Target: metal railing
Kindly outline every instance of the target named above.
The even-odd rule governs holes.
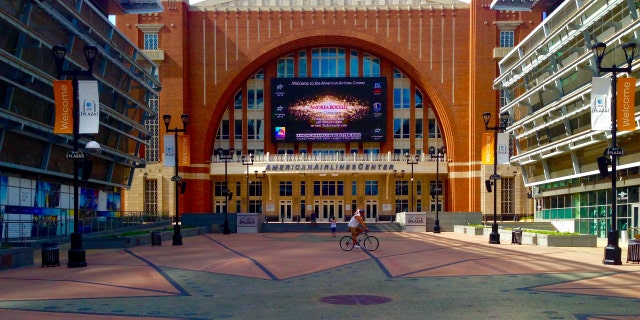
[[[30,243],[53,239],[63,240],[69,237],[73,230],[73,216],[33,216],[32,220],[28,220],[2,219],[0,225],[0,233],[3,243],[8,243],[26,245]],[[167,221],[171,221],[168,212],[123,211],[124,212],[118,212],[112,216],[88,216],[81,213],[78,226],[78,232],[86,235],[113,234],[126,231],[127,229],[138,228],[147,224],[152,224]]]

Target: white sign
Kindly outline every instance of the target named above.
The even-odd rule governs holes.
[[[163,163],[164,167],[174,167],[176,163],[175,144],[175,142],[174,135],[164,135],[164,159]]]
[[[99,130],[99,101],[98,82],[94,80],[83,80],[78,81],[79,125],[79,134],[97,134]]]
[[[611,130],[611,78],[594,77],[592,78],[591,101],[591,124],[592,130]]]
[[[507,133],[498,133],[497,150],[497,163],[500,164],[508,164],[509,162],[509,134]]]

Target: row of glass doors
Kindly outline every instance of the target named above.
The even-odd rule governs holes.
[[[345,221],[350,218],[352,213],[357,209],[350,205],[347,213],[346,206],[342,200],[317,200],[311,205],[309,205],[304,208],[305,212],[303,213],[294,211],[293,202],[290,200],[280,200],[278,208],[278,215],[282,222],[292,222],[300,220],[309,220],[311,216],[315,212],[317,222],[329,222],[331,217],[335,217],[337,221]],[[376,221],[378,216],[378,205],[376,200],[367,200],[361,209],[365,209],[365,220],[372,221]],[[303,211],[302,207],[299,211]]]

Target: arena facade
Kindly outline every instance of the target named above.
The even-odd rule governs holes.
[[[541,24],[546,6],[531,6],[524,10],[492,10],[489,2],[431,1],[204,1],[191,5],[186,1],[163,1],[164,12],[118,16],[116,26],[158,64],[158,77],[163,86],[158,99],[159,117],[146,120],[147,130],[154,133],[146,150],[147,167],[138,171],[123,199],[128,210],[160,209],[176,213],[175,202],[178,198],[178,214],[209,213],[259,213],[271,221],[305,221],[315,212],[321,222],[331,217],[347,218],[356,207],[365,208],[366,218],[375,221],[392,219],[396,212],[432,212],[438,207],[439,212],[482,212],[490,217],[494,212],[493,195],[485,189],[485,182],[493,173],[493,164],[482,164],[483,134],[488,133],[482,116],[486,111],[493,114],[490,125],[495,125],[500,105],[500,93],[492,87],[498,74],[498,61]],[[494,188],[498,193],[497,213],[504,219],[533,214],[520,168],[501,163],[497,171],[502,177]],[[160,115],[172,115],[169,129],[182,129],[181,114],[189,114],[187,129],[189,162],[179,167],[180,182],[175,182],[174,161],[164,163],[166,128]],[[296,103],[302,101],[311,108],[297,110]],[[357,111],[373,99],[370,111]]]

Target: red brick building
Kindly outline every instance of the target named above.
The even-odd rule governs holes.
[[[292,221],[317,211],[321,220],[333,215],[341,217],[358,206],[366,207],[369,218],[381,219],[398,211],[432,211],[438,202],[442,211],[484,211],[484,181],[489,175],[481,164],[481,137],[485,130],[482,113],[493,113],[492,125],[499,105],[499,94],[492,88],[500,56],[538,25],[543,15],[539,12],[493,11],[487,1],[403,1],[399,4],[367,5],[368,0],[356,6],[346,4],[323,5],[292,1],[292,6],[251,6],[252,1],[236,2],[204,1],[191,6],[185,1],[164,1],[163,13],[118,16],[116,26],[158,63],[162,88],[157,104],[160,115],[169,114],[173,118],[170,128],[181,127],[180,114],[190,115],[187,132],[190,137],[190,165],[179,168],[188,188],[180,196],[180,213],[223,212],[226,206],[229,213],[260,211],[272,220]],[[320,78],[324,77],[348,79],[374,77],[386,78],[386,136],[382,141],[310,142],[277,142],[274,137],[273,78]],[[128,210],[138,210],[141,206],[174,212],[174,194],[177,184],[171,183],[174,167],[162,165],[162,139],[154,136],[147,151],[147,167],[140,170],[125,199]],[[428,154],[429,146],[438,149],[446,145],[446,156],[438,162]],[[148,125],[161,136],[166,133],[161,119],[151,119]],[[233,159],[226,163],[218,156],[218,149],[234,148]],[[525,212],[526,200],[512,200],[512,213]],[[225,200],[224,191],[227,187],[235,196]],[[438,186],[444,189],[438,199],[433,191]],[[254,156],[254,164],[249,164],[249,154]],[[512,168],[500,168],[511,175]]]

